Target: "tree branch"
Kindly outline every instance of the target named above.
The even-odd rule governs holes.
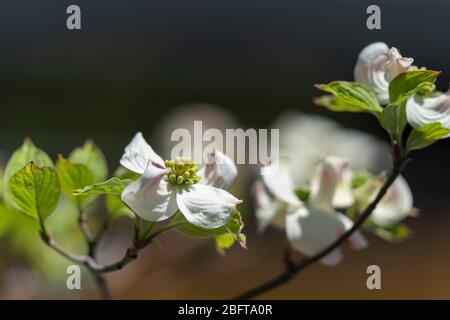
[[[371,214],[394,182],[404,169],[408,161],[408,160],[394,153],[394,165],[390,174],[375,198],[363,212],[348,231],[322,251],[313,256],[304,258],[296,263],[290,261],[286,270],[271,279],[240,295],[234,298],[234,300],[239,300],[250,299],[284,284],[291,280],[295,275],[309,266],[320,260],[340,246],[356,231],[359,229]]]

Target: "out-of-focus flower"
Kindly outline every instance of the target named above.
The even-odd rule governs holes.
[[[318,167],[311,183],[311,192],[307,200],[302,198],[292,179],[290,170],[282,161],[262,168],[262,176],[264,183],[256,182],[254,190],[257,206],[256,214],[261,232],[272,222],[279,227],[284,227],[290,244],[295,249],[309,256],[316,254],[325,248],[353,226],[353,222],[347,216],[334,210],[333,205],[337,187],[342,179],[347,165],[346,161],[338,157],[326,157]],[[367,247],[367,242],[359,232],[355,232],[349,239],[349,244],[355,249],[361,249]],[[335,265],[341,261],[342,253],[340,249],[336,249],[320,261],[328,265]],[[266,174],[265,171],[278,172],[275,174]],[[273,195],[273,200],[266,189]],[[284,218],[284,223],[279,220]],[[337,203],[341,200],[336,198]]]
[[[450,90],[445,93],[437,92],[430,96],[414,95],[408,98],[406,105],[406,114],[408,121],[412,127],[417,128],[434,122],[438,122],[445,128],[450,128]]]
[[[238,121],[236,119],[230,112],[219,106],[203,103],[193,103],[179,106],[169,113],[160,121],[155,129],[155,133],[154,138],[159,147],[161,145],[161,154],[169,156],[175,143],[176,142],[168,143],[174,130],[181,128],[188,130],[192,136],[192,149],[195,144],[200,144],[204,149],[211,141],[204,141],[202,136],[195,136],[194,127],[194,121],[202,121],[202,130],[215,129],[220,131],[225,136],[226,129],[235,128],[239,127]],[[227,150],[220,150],[231,158],[234,155],[226,153]]]
[[[316,115],[309,115],[298,112],[288,112],[281,115],[272,126],[280,129],[280,153],[281,157],[287,160],[286,163],[291,174],[291,178],[297,187],[309,182],[311,175],[320,159],[328,155],[334,155],[339,156],[348,160],[348,167],[357,170],[362,169],[377,172],[388,168],[390,164],[390,155],[388,145],[380,141],[368,134],[355,130],[342,128],[334,121],[327,118]],[[347,179],[345,179],[348,183],[348,173],[344,173]]]
[[[409,70],[413,62],[412,58],[403,57],[395,47],[389,48],[384,42],[377,42],[369,45],[364,48],[359,55],[354,71],[354,75],[355,81],[365,85],[372,89],[380,103],[385,104],[389,103],[389,94],[388,90],[390,81],[400,74]]]
[[[161,221],[172,217],[178,209],[190,223],[203,228],[216,228],[225,225],[232,217],[232,213],[241,201],[220,187],[228,187],[234,180],[237,174],[237,170],[233,162],[219,151],[215,150],[210,156],[208,164],[204,170],[198,171],[197,165],[186,158],[180,158],[173,160],[163,160],[144,139],[141,133],[138,133],[127,147],[121,161],[121,165],[134,172],[142,175],[139,179],[129,185],[122,194],[122,200],[138,215],[142,218],[149,221]]]
[[[371,222],[380,227],[385,227],[394,225],[399,223],[409,216],[413,215],[415,211],[413,207],[413,198],[411,190],[405,179],[400,175],[388,190],[386,194],[379,203],[371,215]],[[383,179],[376,178],[365,183],[355,191],[355,197],[358,202],[359,209],[362,210],[374,199],[383,183]]]

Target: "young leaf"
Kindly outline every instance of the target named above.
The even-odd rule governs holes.
[[[404,224],[399,224],[384,226],[379,226],[372,224],[374,223],[369,223],[367,227],[370,230],[375,234],[381,238],[387,241],[397,243],[407,239],[411,236],[411,230]]]
[[[14,152],[6,165],[3,180],[5,195],[5,199],[9,204],[9,196],[7,193],[9,180],[15,173],[21,169],[30,162],[33,161],[36,165],[41,167],[48,166],[53,166],[53,163],[49,156],[43,151],[35,146],[31,140],[27,138],[24,142],[21,147]]]
[[[389,134],[393,141],[401,141],[403,131],[407,123],[406,112],[406,107],[404,102],[398,104],[396,103],[391,104],[385,107],[382,112],[378,117],[381,124]]]
[[[12,207],[7,205],[1,201],[0,202],[0,236],[2,236],[10,227],[12,223],[15,211]]]
[[[214,238],[226,234],[231,234],[234,239],[239,242],[243,246],[245,246],[245,235],[242,234],[241,231],[243,227],[243,223],[240,212],[238,210],[234,210],[232,218],[227,224],[221,227],[213,229],[208,229],[199,227],[189,223],[181,213],[179,212],[173,217],[170,223],[174,225],[177,225],[176,229],[188,237],[200,239],[207,238]]]
[[[107,162],[103,153],[94,143],[94,142],[88,139],[83,146],[75,149],[70,155],[68,159],[73,163],[78,163],[84,165],[89,168],[92,174],[94,179],[93,183],[97,183],[105,180],[108,176],[108,169]]]
[[[100,183],[86,186],[82,188],[72,191],[73,195],[77,196],[84,195],[82,196],[101,195],[109,194],[114,195],[121,195],[123,191],[133,180],[127,179],[120,179],[115,177]]]
[[[450,129],[442,127],[441,123],[437,122],[433,122],[418,128],[414,128],[410,134],[407,141],[407,151],[415,150],[419,149],[424,148],[443,138],[444,138],[450,134]]]
[[[59,201],[61,189],[57,173],[52,167],[39,167],[33,162],[31,162],[14,174],[9,180],[8,189],[12,199],[17,207],[27,215],[37,220],[46,218],[54,211]]]
[[[81,206],[86,203],[89,199],[89,197],[75,197],[72,193],[73,190],[81,188],[88,185],[92,185],[95,181],[92,173],[90,169],[86,166],[82,164],[77,163],[73,163],[64,158],[60,156],[56,164],[56,168],[59,175],[62,189],[67,196],[75,203]]]
[[[389,85],[389,92],[390,102],[393,103],[399,99],[407,97],[415,93],[419,90],[426,88],[431,88],[436,80],[440,73],[441,72],[429,70],[417,70],[400,74],[391,81]]]
[[[217,252],[223,255],[225,254],[225,250],[229,249],[234,245],[235,241],[235,239],[232,234],[228,233],[221,235],[215,237],[216,248]]]
[[[382,109],[378,102],[376,97],[372,91],[363,85],[355,82],[335,81],[328,84],[316,85],[317,88],[333,95],[337,99],[323,98],[316,99],[316,103],[323,105],[335,111],[364,112],[376,114],[382,111]]]
[[[323,106],[327,108],[332,111],[339,112],[366,112],[366,110],[363,110],[360,106],[356,105],[352,105],[347,103],[341,99],[338,99],[337,97],[330,95],[325,95],[320,97],[313,99],[313,101],[316,105]]]
[[[126,216],[132,218],[136,216],[121,200],[119,195],[106,194],[105,199],[105,205],[112,219],[122,216]],[[139,178],[140,175],[126,169],[122,167],[118,167],[113,174],[113,176],[123,180],[128,179],[133,181]]]
[[[113,219],[120,216],[126,216],[131,218],[135,218],[135,214],[121,201],[120,196],[111,194],[107,194],[105,197],[105,205],[110,215]]]
[[[3,182],[4,175],[3,168],[0,168],[0,201],[4,199],[4,192],[5,188],[4,181]]]

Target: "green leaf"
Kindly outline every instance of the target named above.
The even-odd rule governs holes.
[[[374,233],[378,236],[387,241],[397,243],[409,238],[411,234],[411,230],[404,224],[399,224],[384,226],[378,226],[371,224],[369,228]]]
[[[310,188],[306,186],[302,186],[294,189],[294,192],[301,201],[306,202],[308,201],[310,196],[311,192]]]
[[[0,200],[3,200],[4,198],[5,189],[5,185],[3,180],[4,176],[3,168],[0,168]]]
[[[104,195],[108,194],[115,195],[121,195],[123,191],[129,184],[133,182],[133,180],[127,179],[120,179],[115,177],[100,183],[86,186],[82,188],[72,191],[72,194],[76,196],[85,195],[83,196],[100,195]]]
[[[419,91],[424,90],[431,90],[436,79],[441,72],[429,70],[417,70],[415,71],[410,71],[399,75],[392,80],[389,85],[389,95],[391,103],[395,102],[399,99],[403,99]]]
[[[108,176],[108,167],[107,162],[103,153],[94,143],[94,142],[88,139],[83,146],[75,149],[70,155],[68,159],[73,163],[78,163],[84,165],[89,168],[92,174],[94,179],[94,183],[100,182],[105,180]]]
[[[37,220],[46,218],[54,211],[59,201],[61,189],[57,173],[53,167],[39,167],[33,162],[31,162],[14,174],[9,180],[8,189],[16,206],[27,215]]]
[[[336,98],[335,96],[329,95],[326,95],[313,99],[313,101],[316,105],[323,106],[327,108],[332,111],[339,112],[366,112],[366,110],[361,109],[361,107],[353,105],[347,103],[341,99]]]
[[[424,148],[434,143],[450,134],[450,129],[442,127],[441,123],[437,122],[433,122],[418,128],[414,128],[410,134],[407,141],[407,152],[419,149]]]
[[[240,212],[238,210],[234,210],[232,218],[227,224],[221,227],[213,229],[208,229],[200,227],[194,225],[189,223],[183,215],[183,214],[179,212],[172,218],[171,223],[173,225],[177,225],[176,229],[185,235],[189,237],[198,239],[211,238],[217,237],[226,234],[231,234],[235,240],[239,242],[243,245],[245,245],[245,236],[241,232],[244,224],[243,223]]]
[[[75,197],[72,193],[73,190],[81,188],[88,185],[92,185],[95,181],[92,173],[90,169],[85,165],[77,163],[73,163],[66,159],[61,156],[60,155],[56,164],[56,168],[59,175],[60,180],[62,189],[67,196],[75,203],[80,206],[82,206],[88,202],[90,198],[85,196]]]
[[[8,206],[4,203],[0,201],[0,236],[2,236],[10,227],[13,221],[13,219],[15,211],[12,207]]]
[[[389,105],[384,108],[382,112],[378,117],[381,124],[389,134],[392,140],[393,141],[397,142],[401,141],[404,129],[407,123],[406,112],[406,108],[405,101],[399,103],[394,103]]]
[[[10,204],[10,197],[7,191],[10,178],[18,171],[30,162],[33,161],[36,165],[41,167],[48,166],[53,166],[53,163],[49,156],[43,151],[35,146],[31,140],[27,138],[24,142],[21,147],[14,152],[6,165],[3,180],[5,194],[4,197],[6,202]]]
[[[374,177],[373,176],[370,172],[363,170],[359,170],[361,171],[355,171],[352,176],[351,187],[352,189],[356,189],[363,185]]]
[[[126,216],[131,218],[135,218],[135,214],[121,201],[120,196],[109,194],[105,196],[105,205],[112,219],[117,218],[121,216]],[[114,172],[113,176],[123,180],[124,179],[132,180],[133,181],[139,178],[141,176],[138,174],[128,170],[123,167],[119,167]]]
[[[226,233],[215,237],[215,241],[216,247],[217,252],[223,255],[224,255],[226,250],[229,249],[235,244],[236,240],[232,233]],[[245,235],[241,233],[240,235],[241,237],[241,245],[244,244],[243,246],[245,249],[245,245],[246,239]]]
[[[116,218],[120,216],[126,216],[132,218],[136,217],[135,216],[135,215],[121,200],[119,196],[110,194],[107,194],[105,198],[105,205],[109,213],[112,218]]]
[[[372,91],[363,85],[355,82],[335,81],[328,84],[316,85],[316,88],[331,94],[336,98],[334,99],[328,96],[316,99],[315,102],[328,108],[334,111],[363,112],[368,112],[374,114],[376,114],[382,111],[382,109],[378,102],[376,97]]]

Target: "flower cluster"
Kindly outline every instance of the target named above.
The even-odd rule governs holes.
[[[287,238],[291,246],[305,255],[312,256],[325,248],[353,226],[351,213],[356,214],[361,212],[376,193],[379,180],[366,178],[359,184],[360,175],[349,168],[347,160],[336,156],[326,156],[318,165],[309,185],[305,186],[297,186],[293,183],[296,172],[290,170],[285,162],[269,165],[278,167],[276,174],[265,174],[267,170],[275,170],[268,166],[262,168],[261,173],[262,180],[255,182],[254,191],[257,207],[256,215],[259,223],[259,228],[262,232],[270,223],[276,227],[285,229]],[[412,197],[411,192],[404,179],[400,177],[389,190],[387,195],[373,213],[371,222],[379,228],[388,227],[399,223],[412,212]],[[361,232],[355,232],[349,239],[350,246],[355,249],[363,249],[368,245]],[[322,259],[323,264],[336,265],[342,258],[341,249],[337,249]]]
[[[396,48],[390,48],[384,43],[378,42],[369,45],[363,49],[358,58],[354,73],[355,81],[365,85],[372,89],[381,104],[389,104],[389,84],[398,75],[409,71],[418,70],[418,68],[412,65],[414,59],[403,57]],[[419,91],[409,97],[406,103],[406,116],[409,124],[415,128],[418,128],[428,124],[438,122],[445,128],[450,128],[450,90],[445,93],[432,90],[426,90],[424,91]]]

